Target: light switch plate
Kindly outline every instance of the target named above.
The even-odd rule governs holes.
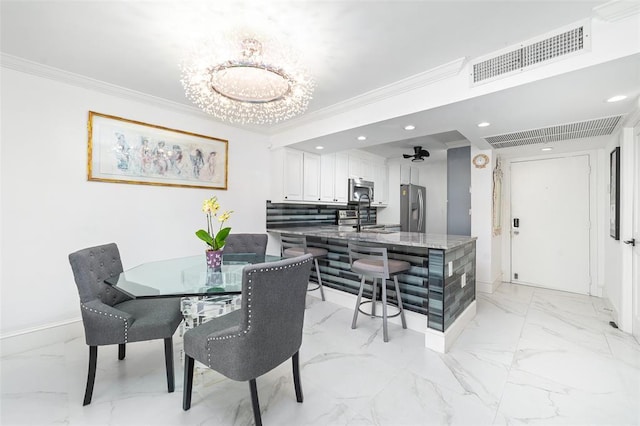
[[[448,276],[451,277],[453,273],[453,265],[451,260],[449,263],[448,261]]]
[[[466,273],[463,273],[461,277],[461,288],[464,288],[466,285]]]

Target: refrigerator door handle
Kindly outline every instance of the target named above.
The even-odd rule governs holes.
[[[423,218],[424,214],[424,204],[422,192],[420,189],[418,192],[418,205],[419,211],[418,228],[418,232],[421,232],[424,224]]]

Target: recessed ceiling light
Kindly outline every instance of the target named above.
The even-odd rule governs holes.
[[[360,141],[363,141],[367,139],[366,136],[359,136],[356,138]]]
[[[407,125],[403,128],[406,130],[414,130],[415,128],[415,126],[413,125]]]
[[[626,99],[628,97],[625,95],[617,95],[605,100],[609,103],[616,102]]]
[[[490,126],[490,123],[488,122],[482,122],[477,124],[478,127],[486,127]]]
[[[550,151],[554,149],[551,147],[544,147],[540,149],[542,150],[540,151]]]
[[[315,149],[317,150],[321,150],[325,148],[322,146],[316,146]]]

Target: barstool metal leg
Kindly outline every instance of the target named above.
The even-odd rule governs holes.
[[[318,280],[319,288],[321,296],[322,301],[325,301],[325,297],[323,289],[322,281],[320,271],[318,262],[317,258],[314,258],[315,266]]]
[[[394,275],[394,279],[396,295],[397,300],[400,311],[402,326],[405,330],[407,328],[406,323],[405,315],[402,302],[401,295],[399,288],[399,284],[398,281],[397,276]]]
[[[383,317],[383,338],[384,342],[388,342],[387,318],[387,301],[386,280],[383,278],[381,278],[382,303]]]
[[[360,307],[360,303],[363,292],[365,280],[365,276],[363,274],[361,281],[359,292],[357,298],[352,324],[351,328],[354,329],[356,328],[356,323]]]
[[[372,288],[371,315],[369,315],[373,318],[376,314],[376,309],[377,289],[377,279],[376,277],[372,277]]]

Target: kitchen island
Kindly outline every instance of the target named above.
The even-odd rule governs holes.
[[[345,231],[337,226],[317,226],[267,229],[273,233],[289,233],[307,236],[308,246],[327,248],[328,256],[324,259],[319,259],[322,281],[325,287],[356,295],[360,284],[360,277],[350,270],[347,243],[351,241],[388,248],[388,258],[408,261],[411,265],[410,271],[398,275],[402,300],[406,311],[412,311],[425,320],[419,323],[418,331],[424,332],[426,346],[444,353],[464,326],[475,314],[475,268],[476,262],[475,237],[388,231],[384,229],[372,229],[361,232]],[[393,302],[397,296],[392,285],[387,282],[390,298]],[[365,290],[365,297],[371,297],[371,284]],[[313,270],[312,280],[318,281]]]

